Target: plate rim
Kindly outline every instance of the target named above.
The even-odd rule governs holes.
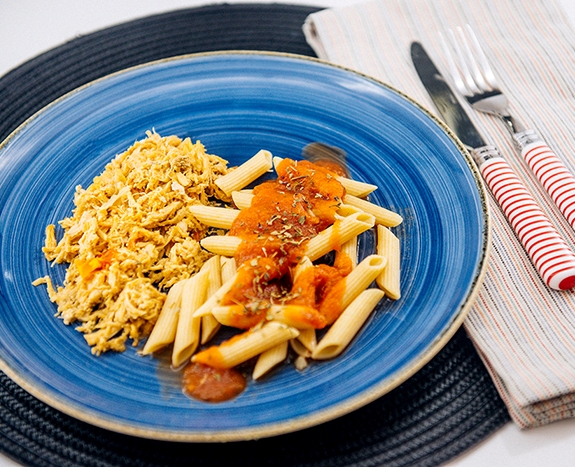
[[[474,304],[487,272],[492,242],[492,216],[486,187],[478,169],[467,149],[451,129],[425,106],[407,94],[393,86],[365,73],[319,58],[284,52],[241,50],[228,50],[183,54],[146,62],[119,70],[88,82],[66,93],[44,106],[18,125],[0,144],[0,154],[11,141],[31,122],[60,102],[85,89],[117,76],[164,63],[216,56],[265,56],[306,61],[341,70],[372,82],[396,94],[413,105],[441,129],[455,145],[473,175],[477,189],[483,214],[484,227],[481,237],[481,257],[463,304],[453,316],[451,322],[426,350],[418,355],[406,367],[365,391],[355,395],[336,405],[323,410],[285,421],[269,423],[255,427],[218,431],[186,432],[154,428],[145,428],[85,412],[78,407],[70,407],[56,395],[46,394],[23,376],[0,355],[0,370],[23,389],[44,403],[74,418],[98,427],[127,435],[156,440],[183,442],[214,442],[245,441],[281,435],[315,426],[345,415],[366,405],[394,389],[415,374],[433,358],[447,343],[461,326]]]

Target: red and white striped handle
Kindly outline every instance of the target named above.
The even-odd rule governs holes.
[[[513,136],[520,149],[522,156],[530,168],[561,212],[573,228],[575,228],[575,178],[570,172],[564,164],[542,139],[532,130],[525,130]]]
[[[553,226],[509,165],[503,158],[498,149],[492,146],[487,146],[471,151],[486,183],[501,207],[505,215],[542,279],[551,289],[564,290],[575,287],[575,256]]]

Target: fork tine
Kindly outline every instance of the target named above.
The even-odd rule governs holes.
[[[470,77],[475,83],[480,92],[483,91],[487,91],[491,89],[490,85],[486,82],[478,65],[475,56],[470,47],[463,30],[461,27],[457,27],[457,31],[460,38],[460,42],[462,46],[462,59],[468,68],[468,70]]]
[[[473,94],[467,87],[464,81],[446,42],[445,38],[441,32],[439,33],[444,54],[448,62],[449,70],[450,74],[455,86],[462,95],[466,96],[470,96]]]
[[[448,33],[450,38],[452,47],[456,54],[458,68],[461,74],[461,78],[465,83],[468,90],[471,94],[480,93],[481,91],[478,87],[472,75],[467,62],[463,50],[461,49],[460,42],[462,41],[458,41],[453,30],[449,28]]]
[[[475,55],[478,59],[480,64],[481,71],[486,81],[492,89],[496,89],[498,85],[495,75],[479,42],[473,30],[469,24],[466,24],[466,29],[475,50]]]

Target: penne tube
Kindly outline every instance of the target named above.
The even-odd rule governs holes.
[[[221,280],[222,257],[218,255],[214,255],[205,262],[202,268],[206,273],[208,277],[207,297],[213,295],[221,286],[222,278]]]
[[[240,211],[237,209],[233,209],[197,204],[189,207],[189,211],[202,223],[211,227],[226,229],[230,229],[232,224],[236,218]]]
[[[237,274],[236,274],[222,284],[216,293],[207,298],[207,299],[194,313],[194,317],[199,317],[212,314],[212,309],[217,306],[218,306],[220,301],[231,288],[237,277]]]
[[[221,272],[220,270],[221,278],[221,283],[225,283],[235,275],[237,271],[236,260],[232,257],[221,257]]]
[[[311,353],[297,338],[289,341],[291,347],[297,355],[302,357],[307,358],[311,357]]]
[[[272,160],[273,167],[276,171],[277,173],[277,168],[281,162],[282,162],[283,158],[276,156],[274,156]]]
[[[312,353],[312,359],[321,360],[333,358],[339,355],[349,344],[356,335],[376,306],[386,293],[378,289],[373,288],[365,290],[357,296],[334,323],[320,341]]]
[[[356,236],[342,244],[341,249],[341,253],[346,254],[350,259],[352,263],[352,267],[354,268],[357,266],[358,256],[358,240],[357,236]]]
[[[255,380],[259,379],[277,365],[282,362],[287,358],[288,348],[288,341],[285,341],[265,351],[259,356],[252,373],[252,378]]]
[[[366,183],[341,176],[336,176],[336,178],[345,188],[347,193],[359,197],[364,197],[378,188],[376,185]],[[276,172],[279,163],[284,159],[276,156],[273,159],[273,165]]]
[[[237,327],[237,320],[236,316],[239,316],[243,314],[244,306],[240,304],[236,305],[225,305],[221,306],[217,305],[211,308],[210,312],[213,317],[221,324],[232,327]]]
[[[386,266],[387,260],[384,256],[374,254],[368,256],[364,259],[340,282],[345,289],[341,299],[344,310],[363,290],[367,289]]]
[[[285,323],[287,325],[295,327],[299,329],[321,329],[327,324],[324,316],[316,309],[308,306],[296,305],[286,304],[288,305],[272,305],[267,312],[268,316],[268,319],[275,320]]]
[[[387,228],[381,225],[377,225],[377,242],[376,249],[378,254],[386,256],[388,260],[385,268],[380,275],[376,278],[376,282],[379,288],[383,290],[389,298],[396,300],[400,298],[401,294],[400,279],[400,243],[398,238]]]
[[[214,183],[228,195],[245,187],[267,172],[272,168],[272,154],[266,150],[260,150],[256,154],[239,166],[227,174],[216,179]]]
[[[343,217],[344,217],[361,212],[365,212],[358,207],[343,203],[338,206],[337,214]]]
[[[365,197],[372,192],[377,189],[378,186],[355,180],[340,176],[337,176],[336,179],[343,185],[346,190],[346,193],[350,195],[362,198]]]
[[[142,355],[146,355],[157,351],[174,341],[175,337],[180,310],[182,291],[186,280],[181,280],[173,285],[169,291],[157,321],[142,351]]]
[[[339,219],[332,225],[326,229],[320,232],[314,237],[309,240],[305,249],[304,254],[314,261],[326,254],[334,249],[338,248],[344,243],[369,229],[375,225],[375,219],[373,215],[361,212]]]
[[[292,282],[296,282],[295,281],[300,274],[306,269],[314,266],[311,260],[306,256],[304,256],[300,262],[292,269]]]
[[[194,317],[194,313],[205,301],[208,284],[208,274],[202,270],[194,276],[193,276],[185,282],[182,292],[180,313],[172,354],[172,366],[176,368],[187,362],[199,344],[201,318]]]
[[[216,306],[211,308],[211,313],[213,316],[220,324],[240,329],[248,329],[256,325],[264,319],[262,313],[246,312],[244,305],[240,304]]]
[[[300,356],[298,356],[294,362],[294,364],[295,368],[299,371],[303,371],[304,369],[308,367],[308,359],[304,357]]]
[[[234,203],[239,210],[246,209],[250,207],[254,197],[253,190],[241,190],[232,192],[232,199]]]
[[[299,335],[297,339],[308,351],[313,352],[313,351],[317,345],[316,329],[306,329],[305,330],[301,330]]]
[[[213,346],[198,353],[192,357],[192,361],[205,364],[212,367],[225,369],[234,367],[266,351],[283,342],[286,342],[298,336],[299,330],[276,321],[270,321],[261,326],[237,336],[225,342],[218,346]]]
[[[375,218],[376,224],[380,224],[389,227],[394,227],[402,223],[403,219],[399,214],[384,208],[361,198],[347,194],[343,199],[344,203],[358,208],[367,213],[372,214]]]
[[[221,269],[221,257],[217,255],[209,259],[201,269],[205,269],[208,276],[208,284],[206,294],[206,298],[214,295],[218,291],[222,284]],[[200,343],[203,344],[211,340],[220,328],[220,324],[212,315],[206,315],[201,317],[201,336]]]
[[[205,249],[215,254],[228,257],[233,257],[242,241],[240,237],[225,235],[214,235],[203,238],[200,242],[200,245]]]
[[[349,274],[336,284],[324,299],[324,303],[330,304],[330,306],[323,306],[319,309],[325,316],[327,320],[327,325],[332,323],[338,318],[338,314],[337,308],[331,305],[333,303],[331,299],[336,297],[340,305],[340,310],[344,310],[360,293],[367,289],[386,266],[387,258],[379,255],[370,255],[361,261]]]
[[[200,343],[204,344],[212,339],[219,330],[221,328],[221,324],[211,315],[205,315],[200,318],[201,320],[201,336]]]

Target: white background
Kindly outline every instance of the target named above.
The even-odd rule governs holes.
[[[78,36],[134,19],[166,11],[222,2],[212,2],[204,0],[0,0],[0,76],[35,56]],[[566,467],[575,465],[575,418],[530,430],[520,430],[511,422],[468,452],[448,464],[452,467],[539,467],[543,466]],[[277,0],[273,3],[286,3],[325,7],[336,7],[357,3],[362,0]],[[575,0],[560,0],[573,25],[575,25]],[[19,465],[0,454],[0,467],[15,467]],[[228,0],[225,3],[272,3],[268,1]]]

